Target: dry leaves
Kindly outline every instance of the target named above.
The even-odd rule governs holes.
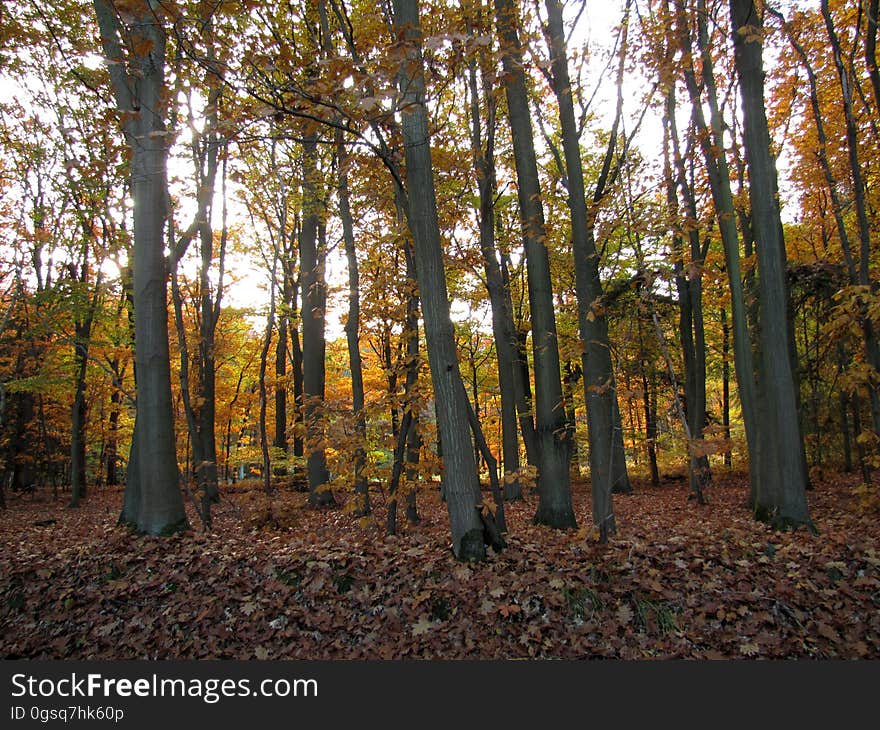
[[[432,494],[419,496],[423,524],[390,539],[382,534],[383,513],[369,524],[343,512],[309,510],[302,494],[280,493],[278,507],[296,516],[291,529],[254,528],[247,510],[263,508],[226,491],[211,535],[195,533],[168,538],[134,536],[115,526],[121,493],[95,490],[80,510],[69,510],[46,496],[11,497],[9,509],[0,514],[0,533],[5,548],[0,556],[0,657],[50,658],[632,658],[880,657],[880,551],[876,518],[859,513],[852,481],[832,476],[808,496],[819,534],[775,532],[753,521],[743,505],[748,490],[742,478],[717,476],[705,508],[688,502],[686,483],[655,489],[640,485],[634,495],[615,498],[619,534],[605,547],[590,540],[588,485],[575,486],[575,505],[581,530],[561,532],[531,525],[536,497],[508,506],[509,548],[481,564],[458,564],[449,551],[445,506]]]

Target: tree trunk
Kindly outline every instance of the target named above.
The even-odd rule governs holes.
[[[366,462],[366,437],[365,398],[362,361],[359,342],[360,310],[359,273],[348,184],[348,155],[344,144],[339,137],[337,143],[337,156],[339,168],[338,181],[338,190],[339,213],[342,224],[344,245],[348,268],[349,298],[349,309],[345,329],[348,350],[352,389],[352,403],[356,443],[353,467],[354,491],[357,500],[356,513],[360,516],[368,515],[371,511],[367,479],[363,472]]]
[[[684,75],[692,110],[691,116],[707,170],[711,193],[724,249],[725,265],[730,289],[735,370],[748,446],[751,490],[750,500],[753,504],[759,479],[758,470],[760,444],[754,365],[744,295],[735,207],[731,190],[729,168],[723,141],[724,124],[719,105],[711,55],[705,43],[701,43],[702,75],[711,114],[711,127],[707,123],[703,112],[700,91],[692,61],[685,66]],[[677,33],[680,48],[688,60],[693,58],[693,47],[682,0],[675,0]],[[705,25],[705,16],[700,24]]]
[[[506,309],[510,313],[512,322],[510,340],[513,356],[513,384],[517,416],[525,450],[527,463],[534,468],[538,466],[538,445],[533,416],[531,383],[527,351],[527,332],[520,329],[513,317],[513,308],[510,272],[511,264],[509,254],[500,251],[500,264]]]
[[[832,50],[832,55],[840,82],[841,94],[845,123],[847,147],[852,183],[852,195],[855,206],[857,226],[859,236],[858,281],[859,286],[872,286],[870,264],[872,230],[868,217],[868,205],[865,180],[862,172],[859,148],[859,131],[851,91],[852,81],[843,62],[843,53],[827,0],[821,0],[820,5]],[[861,302],[861,323],[865,345],[866,359],[875,372],[880,372],[880,346],[875,329],[875,324],[870,317],[867,304]],[[869,379],[867,383],[874,432],[880,435],[880,393],[875,383]],[[872,85],[876,94],[875,77],[877,72],[875,67],[871,74]],[[876,33],[876,16],[873,29],[869,25],[869,38]]]
[[[558,528],[576,527],[571,498],[569,466],[570,436],[566,427],[549,257],[545,242],[546,236],[540,187],[523,63],[523,53],[519,37],[517,9],[513,0],[495,0],[496,16],[503,49],[504,81],[517,177],[519,206],[528,276],[529,299],[532,328],[532,346],[535,375],[535,421],[538,445],[538,480],[539,504],[534,522]],[[602,517],[596,523],[608,526],[613,519],[609,497],[603,503]],[[604,474],[603,488],[609,493],[610,462]],[[595,430],[603,429],[607,421],[600,420]],[[610,445],[607,454],[610,461]]]
[[[137,414],[131,461],[138,467],[130,470],[127,489],[133,493],[125,499],[121,520],[135,525],[139,531],[154,534],[178,531],[188,526],[181,495],[176,455],[170,381],[170,357],[168,340],[165,244],[164,228],[168,198],[166,182],[167,139],[163,118],[167,92],[164,78],[165,34],[158,17],[144,6],[144,13],[131,22],[132,34],[149,43],[136,43],[127,64],[123,63],[122,47],[125,43],[117,15],[106,0],[93,0],[105,57],[110,61],[109,70],[117,107],[123,115],[123,130],[132,150],[131,187],[134,204],[133,287],[135,330],[135,357],[137,365]]]
[[[195,464],[196,481],[201,493],[201,508],[206,527],[212,525],[210,508],[220,500],[215,423],[216,419],[216,365],[215,352],[216,328],[219,321],[223,284],[227,235],[225,197],[226,165],[224,160],[222,177],[224,198],[220,239],[220,248],[216,258],[218,274],[215,292],[210,276],[210,270],[215,260],[214,247],[214,232],[211,220],[213,199],[205,205],[206,213],[200,221],[199,231],[200,253],[200,302],[199,335],[197,368],[199,384],[199,403],[197,421],[197,434],[202,460]],[[214,191],[220,142],[216,131],[219,94],[211,94],[210,105],[213,109],[209,118],[210,132],[205,141],[207,162],[206,171],[201,181],[203,189]]]
[[[845,389],[841,388],[838,395],[839,405],[841,435],[844,458],[844,471],[850,474],[853,470],[852,445],[850,434],[850,429],[848,416],[849,398]],[[848,363],[848,358],[846,350],[842,342],[837,342],[838,378],[846,370]]]
[[[296,323],[297,305],[301,288],[298,278],[293,284],[291,300],[291,310],[289,320],[290,355],[291,361],[294,403],[294,422],[295,426],[293,438],[293,456],[300,459],[304,456],[303,421],[303,356],[299,328]],[[300,312],[300,321],[302,316]]]
[[[730,339],[730,333],[727,318],[726,311],[723,307],[720,312],[722,331],[722,425],[724,429],[725,438],[731,439],[730,426],[730,365],[729,361]],[[729,447],[724,454],[724,464],[728,469],[732,468],[732,455],[731,450]]]
[[[419,297],[415,254],[411,240],[405,240],[403,245],[405,258],[407,279],[410,283],[403,334],[406,339],[405,387],[404,408],[412,414],[411,426],[408,433],[405,457],[407,465],[406,478],[408,482],[407,501],[407,519],[410,524],[416,524],[419,520],[416,502],[416,489],[415,484],[418,477],[418,466],[421,441],[419,430],[419,414],[415,411],[420,360],[419,347]]]
[[[798,402],[789,344],[792,339],[786,272],[786,259],[778,206],[775,163],[770,152],[770,137],[765,114],[761,31],[763,23],[751,0],[730,0],[735,63],[742,100],[745,153],[749,170],[751,217],[757,252],[760,301],[760,347],[759,416],[763,418],[760,430],[763,441],[759,463],[760,477],[755,508],[756,516],[783,527],[811,524],[805,493],[808,482],[799,423]]]
[[[647,374],[647,363],[642,359],[641,364],[641,371],[643,391],[643,403],[645,418],[645,427],[648,458],[652,485],[656,487],[660,485],[660,480],[657,459],[657,426],[655,402],[652,401],[652,389]]]
[[[306,435],[307,474],[309,487],[309,505],[314,506],[329,506],[335,503],[332,492],[326,487],[329,480],[324,443],[325,352],[326,348],[324,325],[325,317],[324,252],[318,241],[320,224],[319,175],[317,161],[317,136],[307,135],[303,143],[303,213],[300,237],[301,289],[302,301],[303,407]]]
[[[484,142],[480,111],[480,95],[478,89],[476,61],[471,58],[468,69],[471,119],[471,143],[479,195],[479,238],[486,286],[491,306],[493,335],[497,357],[497,367],[501,406],[502,448],[504,471],[504,499],[513,500],[522,498],[522,490],[518,475],[520,467],[515,382],[516,342],[513,319],[509,304],[509,291],[505,291],[505,282],[497,257],[495,234],[496,223],[494,209],[496,186],[494,151],[496,107],[494,91],[490,86],[489,72],[483,67],[483,96],[487,109],[486,133]]]
[[[575,406],[575,388],[583,373],[581,365],[574,363],[570,360],[566,360],[563,369],[563,392],[565,404],[566,421],[571,440],[570,470],[574,478],[580,478],[578,445],[576,437],[577,427],[577,422]]]
[[[105,483],[108,487],[117,485],[119,481],[118,472],[118,460],[119,418],[121,409],[122,393],[120,388],[113,386],[110,397],[110,411],[108,417],[108,435],[105,452],[104,466],[105,470]],[[115,358],[111,364],[111,368],[114,372],[118,372],[119,364]]]
[[[394,0],[394,26],[405,46],[406,54],[399,73],[401,122],[405,151],[409,222],[413,237],[422,308],[434,394],[438,428],[443,440],[444,482],[455,556],[460,560],[485,559],[483,528],[476,506],[480,503],[480,493],[466,413],[467,404],[459,370],[445,277],[433,174],[427,116],[418,4],[417,0]]]
[[[266,326],[260,356],[258,374],[259,402],[259,433],[262,461],[262,476],[264,492],[268,495],[272,494],[271,469],[271,462],[267,429],[267,407],[268,395],[266,385],[266,375],[268,360],[268,355],[270,350],[273,330],[275,326],[276,302],[275,292],[276,288],[275,283],[278,261],[278,251],[275,251],[275,256],[271,273],[269,311],[267,315]]]
[[[288,447],[287,428],[287,353],[289,320],[284,307],[286,298],[282,292],[282,309],[279,315],[278,330],[278,338],[275,351],[275,405],[273,447],[278,450],[280,454],[286,455]],[[287,473],[286,466],[275,466],[276,472],[280,477]],[[284,275],[282,290],[289,289],[288,277]]]
[[[546,0],[553,89],[558,103],[571,223],[572,245],[578,306],[578,322],[580,338],[583,343],[582,365],[590,444],[590,468],[593,497],[593,521],[603,543],[615,529],[611,492],[627,493],[632,490],[626,471],[620,419],[608,331],[608,324],[602,301],[603,290],[599,274],[599,255],[595,244],[593,221],[588,211],[578,131],[568,67],[568,58],[560,0]],[[606,153],[605,164],[593,198],[593,203],[602,197],[610,158]],[[613,139],[609,143],[609,152],[617,141]],[[616,136],[616,122],[611,135]]]
[[[685,400],[689,427],[692,441],[689,445],[689,476],[691,492],[696,495],[699,503],[703,504],[703,491],[711,482],[711,473],[707,455],[698,451],[706,423],[706,353],[702,298],[702,268],[708,248],[701,247],[696,197],[687,177],[679,141],[676,119],[675,89],[669,88],[667,95],[664,123],[667,131],[664,153],[664,168],[667,181],[667,202],[674,220],[679,219],[678,189],[684,199],[690,262],[686,269],[682,237],[677,230],[673,235],[674,269],[679,308],[679,331],[685,374]]]
[[[87,368],[89,353],[89,342],[94,312],[94,305],[85,319],[75,323],[76,337],[75,345],[76,383],[74,402],[71,411],[71,498],[69,507],[78,507],[80,501],[86,494],[86,443],[85,439],[86,403],[85,393]],[[95,306],[97,303],[97,290],[95,296]]]

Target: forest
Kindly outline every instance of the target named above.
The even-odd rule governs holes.
[[[880,658],[880,490],[880,245],[880,72],[877,62],[879,0],[380,0],[379,5],[352,0],[24,0],[0,5],[0,655],[7,658]]]

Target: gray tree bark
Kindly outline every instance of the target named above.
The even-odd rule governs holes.
[[[166,178],[167,140],[163,115],[166,102],[165,67],[165,33],[157,16],[148,6],[124,28],[109,0],[93,0],[117,106],[121,114],[124,134],[132,149],[131,184],[134,205],[133,286],[137,380],[137,414],[130,466],[121,521],[132,524],[140,531],[155,534],[178,531],[188,526],[181,495],[176,455],[170,381],[170,359],[167,322],[166,262],[163,251],[165,240],[164,231],[168,199]],[[144,50],[126,59],[122,51],[123,41],[129,36],[138,36],[149,43],[133,45]]]
[[[318,186],[317,137],[313,134],[305,137],[303,144],[303,213],[299,244],[300,252],[302,307],[303,403],[306,437],[307,472],[309,488],[309,504],[313,506],[328,506],[336,503],[332,493],[326,486],[329,479],[323,442],[324,436],[325,355],[326,351],[325,322],[326,288],[324,278],[324,252],[318,241],[321,222]]]
[[[806,500],[806,489],[808,484],[798,410],[798,400],[789,347],[792,337],[786,271],[786,256],[778,205],[775,162],[770,151],[770,138],[764,105],[764,75],[761,34],[763,21],[751,0],[730,0],[735,67],[739,81],[743,115],[743,136],[749,175],[749,196],[757,256],[760,300],[759,323],[760,358],[759,403],[762,444],[759,463],[760,477],[755,508],[756,516],[782,527],[805,525],[812,526]]]
[[[616,391],[607,322],[602,301],[603,291],[599,273],[599,255],[596,248],[592,224],[588,214],[578,131],[569,72],[561,2],[557,0],[546,0],[554,92],[558,103],[571,223],[572,243],[578,310],[579,335],[583,344],[582,365],[589,433],[589,451],[594,529],[598,530],[601,543],[615,530],[612,498],[615,452],[614,431],[620,415],[615,419]]]
[[[546,238],[541,194],[525,78],[517,8],[512,0],[495,0],[496,17],[502,44],[502,59],[509,120],[512,135],[518,187],[518,196],[528,278],[535,385],[535,422],[538,444],[538,479],[539,505],[534,519],[536,523],[562,528],[576,527],[576,522],[571,500],[569,467],[570,437],[565,417],[549,257],[545,242]],[[610,501],[600,506],[601,522],[608,525]],[[609,465],[606,474],[610,471],[611,447],[607,450]]]
[[[443,439],[444,483],[453,541],[453,552],[459,560],[483,559],[485,555],[482,524],[479,517],[480,491],[467,417],[467,401],[458,366],[453,327],[451,323],[434,183],[427,115],[418,4],[417,0],[394,0],[394,27],[405,44],[405,56],[399,74],[401,122],[405,150],[406,178],[410,226],[414,240],[416,263],[429,360],[433,383],[438,429]]]
[[[751,487],[750,502],[754,503],[759,478],[758,470],[760,443],[754,363],[746,311],[735,208],[730,185],[729,167],[723,139],[724,124],[719,105],[710,50],[701,34],[699,51],[702,64],[702,75],[712,119],[708,124],[703,111],[700,89],[693,64],[694,49],[683,0],[675,0],[675,28],[679,48],[689,61],[684,64],[683,72],[692,110],[691,117],[696,131],[709,180],[711,193],[724,249],[725,263],[731,297],[732,333],[736,381],[739,393],[749,455],[750,481]],[[700,27],[705,28],[705,16]]]
[[[357,444],[355,448],[353,469],[354,489],[357,501],[356,513],[361,516],[369,514],[371,510],[367,480],[363,472],[366,462],[366,420],[364,411],[365,401],[362,360],[359,342],[360,310],[359,273],[353,228],[353,220],[350,205],[350,196],[348,184],[348,155],[344,143],[338,137],[337,146],[337,158],[339,167],[337,192],[346,258],[348,266],[349,300],[349,309],[345,328],[352,387],[352,404]]]
[[[497,191],[494,154],[495,142],[496,103],[493,89],[488,87],[487,72],[482,75],[487,120],[484,140],[480,109],[480,95],[478,85],[476,60],[471,59],[468,67],[471,119],[471,142],[479,196],[479,238],[486,285],[492,313],[493,335],[497,357],[497,367],[501,406],[502,450],[504,469],[504,497],[509,500],[522,498],[522,488],[517,476],[520,466],[515,384],[516,338],[512,314],[509,305],[509,292],[505,291],[505,285],[496,250],[494,200]]]

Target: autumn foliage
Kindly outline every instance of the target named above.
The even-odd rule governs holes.
[[[114,0],[0,3],[0,618],[0,656],[51,658],[556,658],[879,657],[877,471],[880,466],[880,197],[880,75],[877,62],[878,0],[824,0],[809,5],[742,0],[623,0],[616,4],[468,0],[464,2],[325,0],[286,3]]]

